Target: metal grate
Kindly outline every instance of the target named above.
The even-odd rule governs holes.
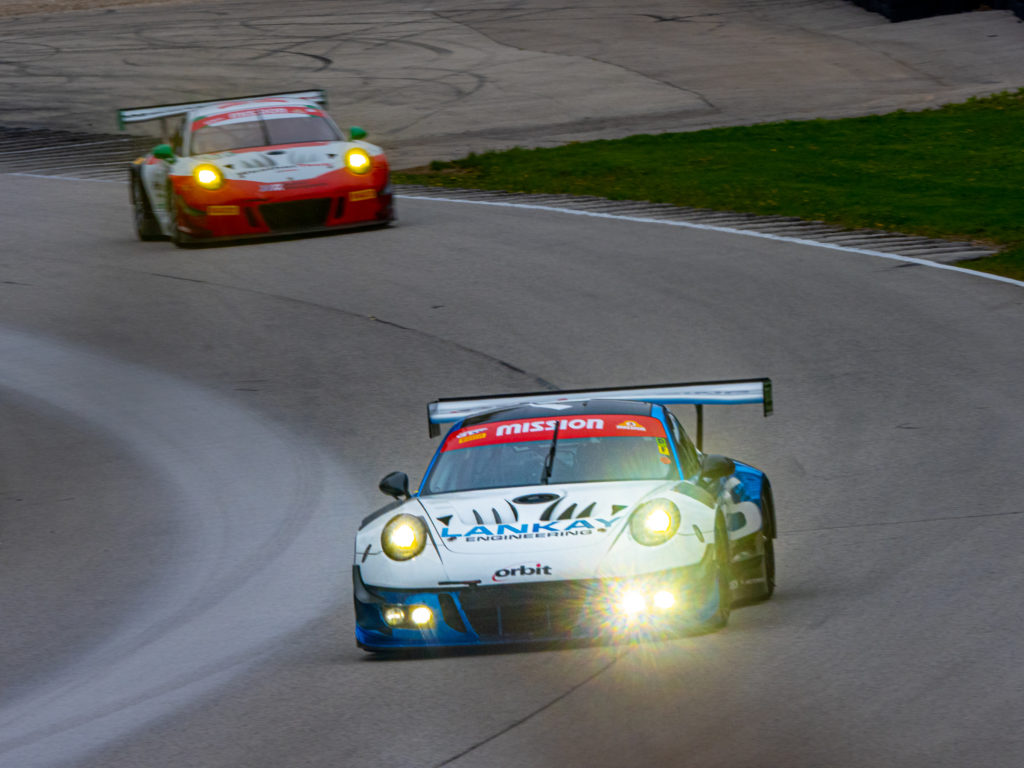
[[[535,585],[519,585],[473,588],[460,591],[458,597],[472,629],[484,639],[531,639],[568,636],[581,622],[586,611],[588,591],[585,582],[547,582]]]
[[[260,206],[260,212],[268,227],[275,232],[285,232],[322,226],[325,224],[332,202],[331,198],[321,198],[310,200],[304,200],[265,204]]]

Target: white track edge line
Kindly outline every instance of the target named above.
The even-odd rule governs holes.
[[[740,229],[683,221],[627,216],[531,204],[494,201],[480,201],[441,197],[395,195],[401,199],[422,200],[539,210],[552,212],[642,223],[660,224],[757,238],[824,248],[838,251],[871,256],[960,273],[1023,287],[1024,281],[980,271],[932,261],[867,249],[848,247],[830,243]]]
[[[824,248],[843,252],[860,254],[964,274],[1017,286],[1024,287],[1024,281],[984,272],[931,261],[866,249],[853,248],[824,242],[691,222],[626,216],[531,204],[491,201],[481,201],[453,198],[395,194],[396,199],[421,200],[536,210],[650,224],[659,224],[745,236]],[[126,184],[122,180],[69,177],[17,172],[8,175],[79,181]]]

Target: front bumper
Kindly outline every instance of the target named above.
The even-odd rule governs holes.
[[[175,181],[177,227],[185,240],[240,239],[363,227],[390,223],[395,218],[393,191],[386,169],[378,169],[364,178],[345,178],[340,181],[316,181],[291,188],[289,184],[265,185],[283,188],[279,191],[255,194],[256,185],[228,181],[218,190],[205,190],[192,183],[190,176]]]
[[[357,644],[365,650],[378,651],[418,648],[516,644],[574,640],[655,637],[705,625],[717,613],[718,593],[713,556],[710,552],[696,565],[625,578],[574,580],[488,586],[470,585],[419,590],[385,588],[364,584],[359,566],[353,568]],[[432,621],[418,628],[407,623],[391,627],[384,619],[385,609],[397,607],[411,611],[414,607],[425,606],[432,612]],[[645,608],[625,610],[624,600],[637,595],[645,596]],[[655,606],[653,596],[667,592],[673,596],[672,606]]]

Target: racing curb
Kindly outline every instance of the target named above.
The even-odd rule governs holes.
[[[634,201],[621,201],[598,197],[561,194],[533,194],[413,185],[395,185],[400,197],[437,199],[546,209],[630,219],[682,224],[712,230],[763,236],[779,239],[840,247],[846,250],[867,251],[911,259],[947,264],[994,255],[998,249],[976,243],[944,240],[871,229],[848,229],[794,217],[770,216]]]
[[[999,252],[997,248],[967,241],[950,241],[870,229],[847,229],[794,217],[768,216],[636,201],[621,201],[598,197],[561,194],[534,194],[416,185],[395,185],[396,197],[512,207],[688,227],[817,246],[957,271],[1024,287],[1024,281],[955,266],[959,262],[983,258]],[[90,134],[65,131],[0,127],[0,173],[58,179],[126,183],[126,164],[147,150],[153,139],[127,135]]]

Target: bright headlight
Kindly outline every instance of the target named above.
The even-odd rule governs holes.
[[[680,514],[678,509],[672,502],[665,499],[659,499],[642,504],[633,514],[630,521],[630,528],[634,539],[641,544],[648,546],[654,546],[662,544],[672,538],[678,530],[680,523]]]
[[[627,615],[631,616],[645,611],[647,606],[646,598],[642,592],[635,590],[631,590],[623,594],[620,604],[621,611]]]
[[[223,183],[223,176],[220,170],[216,166],[205,164],[196,167],[193,172],[193,176],[196,182],[204,188],[212,190],[218,189]]]
[[[411,613],[410,618],[413,624],[422,627],[430,624],[433,620],[433,613],[428,606],[421,606],[414,607]]]
[[[399,514],[392,518],[385,526],[381,535],[381,543],[384,553],[393,560],[400,561],[408,560],[418,555],[425,547],[428,535],[425,524],[420,518],[407,514]]]
[[[372,163],[369,155],[365,150],[358,148],[352,148],[346,154],[345,159],[346,167],[352,172],[358,174],[365,174],[371,169]]]

